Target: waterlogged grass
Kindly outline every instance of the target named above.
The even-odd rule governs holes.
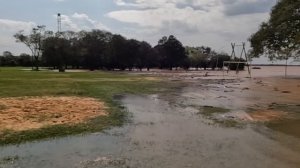
[[[283,104],[271,103],[273,104],[269,105],[269,109],[273,109],[283,111],[290,113],[296,113],[300,114],[300,104]]]
[[[198,106],[199,113],[197,114],[200,114],[209,119],[213,121],[214,123],[224,127],[229,127],[240,128],[242,126],[240,122],[239,122],[234,119],[226,118],[222,118],[215,116],[219,114],[224,114],[230,112],[230,109],[222,108],[222,107],[204,106]]]
[[[18,144],[23,142],[53,137],[84,133],[85,132],[97,132],[110,127],[123,125],[122,124],[127,117],[126,110],[121,107],[120,104],[113,99],[114,95],[127,94],[135,94],[152,93],[158,91],[163,84],[159,79],[151,79],[141,76],[115,72],[79,72],[61,73],[46,71],[41,71],[37,72],[31,71],[23,71],[22,68],[0,68],[0,97],[12,97],[35,96],[74,96],[93,97],[105,102],[109,108],[108,111],[109,115],[95,118],[85,123],[70,125],[63,125],[47,126],[40,129],[16,132],[8,130],[0,132],[0,145],[11,144]],[[0,107],[2,109],[6,107]]]
[[[288,135],[293,136],[297,138],[300,138],[300,130],[299,132],[300,124],[300,104],[281,104],[271,103],[273,104],[269,105],[269,109],[272,109],[286,112],[289,114],[284,118],[279,120],[271,121],[267,123],[266,122],[266,126],[274,130]]]
[[[215,114],[225,113],[230,112],[230,110],[225,108],[218,107],[208,106],[201,106],[199,110],[201,114],[205,115],[206,116],[213,116]]]
[[[0,160],[0,167],[1,165],[2,164],[7,164],[15,162],[15,161],[19,160],[19,156],[8,156],[10,157],[5,157],[1,159]]]

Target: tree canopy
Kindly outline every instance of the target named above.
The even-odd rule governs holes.
[[[270,19],[266,22],[262,23],[259,30],[251,36],[249,40],[251,44],[253,57],[258,57],[264,54],[268,56],[272,60],[276,59],[280,60],[285,59],[287,60],[291,57],[299,57],[300,47],[300,0],[279,0],[277,4],[273,8],[270,15]]]
[[[160,66],[162,67],[166,67],[170,69],[171,69],[174,67],[183,67],[186,59],[187,59],[187,56],[185,52],[185,49],[180,41],[176,39],[176,37],[172,35],[171,35],[168,37],[164,36],[163,38],[159,40],[158,45],[157,44],[154,48],[158,51],[160,58]]]

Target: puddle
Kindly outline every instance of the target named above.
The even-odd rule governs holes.
[[[274,133],[263,125],[255,125],[255,129],[250,125],[237,130],[234,126],[229,128],[222,125],[208,124],[212,122],[204,117],[197,115],[198,111],[189,107],[185,107],[175,106],[168,101],[168,96],[165,95],[154,99],[150,96],[146,97],[134,96],[127,96],[123,101],[127,108],[134,113],[134,121],[141,121],[145,125],[140,125],[130,130],[129,134],[131,138],[130,142],[134,147],[129,147],[130,151],[127,155],[131,167],[173,167],[177,168],[186,167],[199,167],[200,164],[204,167],[297,167],[300,163],[300,148],[294,148],[300,145],[299,140],[291,137],[287,139],[291,142],[295,142],[294,147],[283,145],[276,134],[277,140],[267,135]],[[177,97],[173,95],[171,100],[178,99],[181,101],[181,96]],[[264,129],[267,133],[258,132],[256,129]],[[153,121],[153,124],[146,124]],[[149,116],[149,113],[155,114]]]

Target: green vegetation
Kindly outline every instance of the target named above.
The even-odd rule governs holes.
[[[299,13],[300,5],[300,1],[290,0],[279,0],[277,4],[273,8],[270,15],[270,19],[266,22],[262,23],[261,27],[256,33],[251,36],[249,40],[253,49],[252,53],[255,58],[261,55],[267,55],[271,59],[287,60],[291,57],[299,57],[300,37],[300,11]]]
[[[228,118],[220,118],[214,115],[218,114],[222,114],[230,112],[230,109],[223,108],[221,107],[205,106],[196,107],[200,110],[198,114],[201,114],[205,117],[213,121],[214,123],[224,127],[242,128],[242,124],[234,119]]]
[[[86,132],[96,132],[112,126],[120,126],[126,118],[126,111],[117,102],[112,99],[114,95],[127,93],[131,94],[142,93],[149,93],[155,91],[162,82],[137,75],[130,75],[122,73],[102,72],[87,72],[59,73],[47,71],[22,71],[21,68],[0,68],[0,97],[11,97],[34,96],[76,96],[93,97],[105,102],[109,109],[109,115],[107,116],[95,118],[84,124],[48,126],[41,129],[18,132],[15,132],[8,130],[4,132],[0,133],[0,145],[19,143],[33,140],[81,133]]]
[[[172,69],[174,67],[185,67],[187,57],[185,53],[185,49],[182,44],[175,36],[163,37],[154,48],[146,42],[133,39],[127,39],[123,36],[105,31],[98,30],[74,32],[70,31],[55,33],[51,31],[47,31],[44,26],[39,26],[33,28],[30,34],[26,35],[21,31],[14,35],[16,41],[25,44],[30,49],[32,57],[32,68],[38,70],[41,65],[58,69],[63,73],[66,67],[78,68],[83,68],[93,70],[99,69],[112,70],[117,69],[121,70],[137,68],[141,70],[144,68],[151,68],[156,67]],[[3,62],[5,66],[10,65],[11,60],[15,57],[9,57],[3,56]]]
[[[243,128],[243,124],[233,119],[221,119],[223,120],[219,119],[213,119],[213,120],[215,123],[220,125],[224,127],[233,128]]]
[[[10,157],[5,157],[1,159],[0,160],[0,165],[3,164],[11,163],[15,161],[19,160],[19,156],[8,156]]]
[[[208,68],[212,68],[210,69],[214,70],[217,68],[221,69],[222,67],[223,69],[223,62],[226,61],[230,61],[230,56],[226,53],[218,53],[215,51],[214,51],[209,47],[202,46],[200,47],[186,47],[185,49],[188,56],[190,66],[196,68],[197,71],[199,68],[203,68],[205,70]]]
[[[273,104],[269,105],[269,109],[276,109],[278,110],[287,112],[292,113],[296,113],[300,114],[300,105],[288,104],[283,104],[271,103]]]
[[[84,31],[77,32],[69,31],[55,33],[51,31],[47,31],[44,26],[38,26],[32,29],[31,33],[26,35],[22,30],[14,35],[16,41],[25,44],[31,52],[31,56],[23,54],[19,57],[13,56],[12,52],[6,51],[0,57],[0,65],[5,66],[32,66],[32,69],[38,70],[40,66],[49,67],[54,69],[58,69],[63,72],[68,68],[74,68],[78,69],[82,68],[92,70],[102,69],[106,70],[145,69],[155,68],[168,69],[179,68],[188,69],[191,67],[208,69],[223,68],[223,62],[230,59],[229,55],[222,53],[218,53],[209,47],[184,47],[182,43],[173,35],[163,37],[158,41],[157,45],[153,47],[148,43],[144,41],[140,41],[133,39],[128,39],[121,35],[100,30]]]
[[[219,107],[207,106],[202,106],[202,108],[201,106],[199,110],[200,112],[200,113],[206,116],[212,116],[217,113],[226,113],[231,111],[228,109],[223,108]]]

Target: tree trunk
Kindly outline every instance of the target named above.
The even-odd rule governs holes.
[[[287,78],[287,74],[288,66],[288,55],[286,58],[285,71],[285,78]]]
[[[36,56],[34,57],[35,61],[35,70],[38,71],[39,71],[39,69],[38,58],[40,57]]]
[[[34,56],[32,54],[31,61],[31,65],[33,71],[34,69]]]

